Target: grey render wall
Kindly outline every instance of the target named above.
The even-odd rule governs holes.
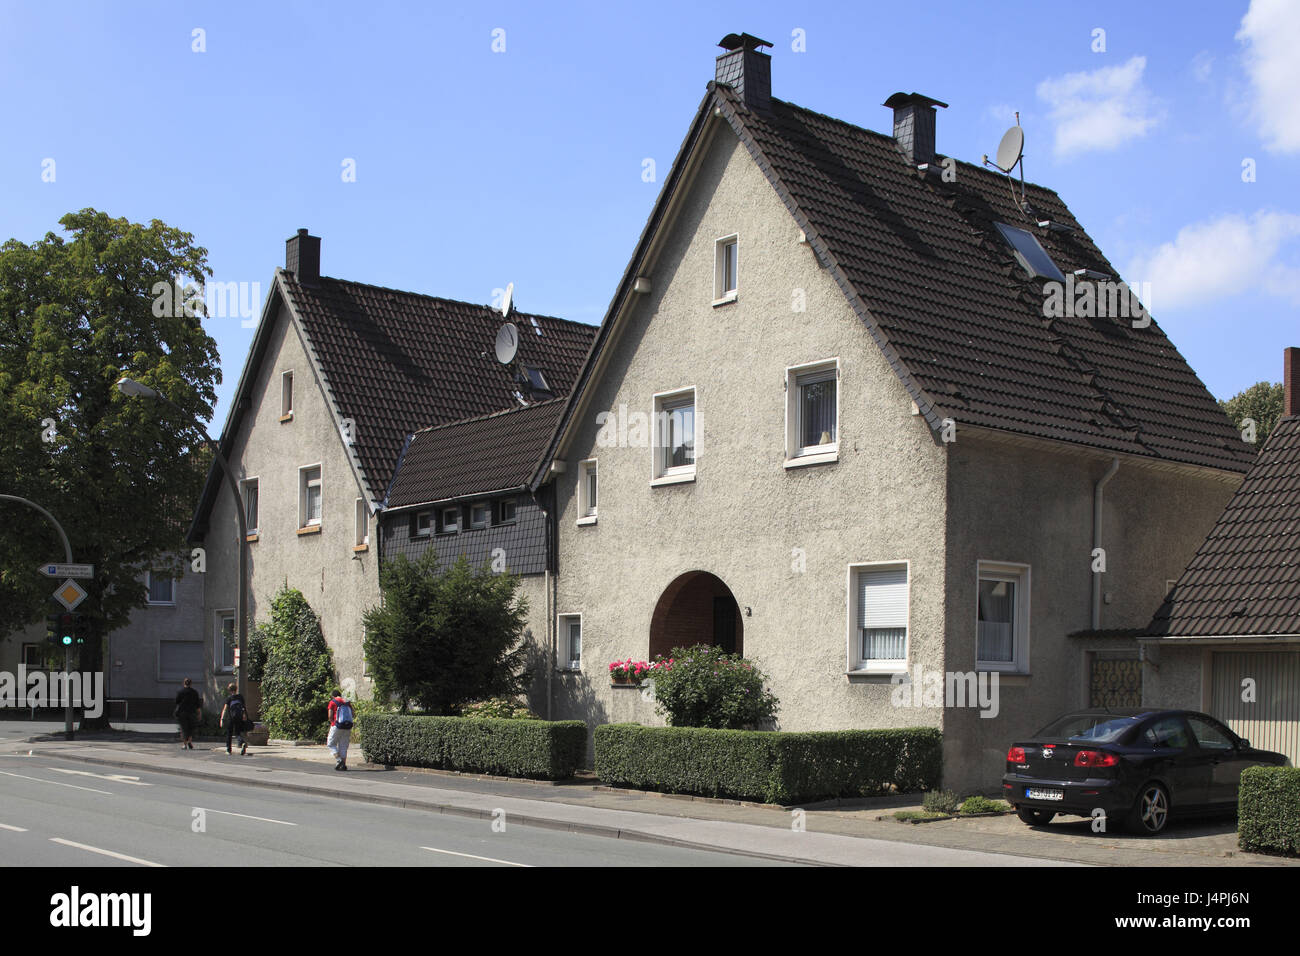
[[[251,406],[229,455],[237,476],[259,478],[259,539],[251,545],[250,615],[256,622],[267,619],[271,599],[282,584],[300,590],[320,618],[325,638],[333,652],[336,671],[350,694],[369,697],[370,681],[363,676],[362,613],[379,600],[374,520],[369,519],[370,548],[354,553],[354,502],[363,493],[352,471],[336,421],[309,363],[301,337],[283,309],[277,317],[267,353],[251,389]],[[223,485],[210,516],[206,541],[205,641],[209,663],[216,661],[217,611],[235,608],[236,554],[236,522],[231,495]],[[298,469],[318,462],[322,471],[322,520],[320,533],[298,535]],[[281,424],[281,372],[294,371],[293,420]],[[231,679],[227,672],[211,676],[204,697],[215,693]]]
[[[1088,705],[1088,653],[1122,650],[1138,656],[1133,638],[1071,638],[1066,635],[1090,628],[1093,489],[1112,459],[1043,443],[1017,444],[962,430],[959,422],[956,441],[949,447],[948,534],[948,671],[967,671],[975,669],[978,561],[1030,564],[1029,676],[1000,675],[999,716],[985,719],[972,709],[954,709],[945,714],[945,787],[996,790],[1005,765],[1005,751],[1015,737],[1033,733],[1067,708]],[[1126,459],[1105,489],[1102,536],[1107,561],[1100,626],[1106,630],[1146,627],[1165,593],[1165,580],[1178,577],[1220,514],[1240,478],[1221,480],[1202,470],[1163,471]],[[1145,667],[1144,680],[1152,679],[1152,668]]]
[[[780,727],[790,730],[939,724],[939,713],[892,707],[889,677],[848,677],[848,567],[850,563],[910,561],[910,656],[927,667],[942,666],[946,484],[944,454],[838,287],[798,238],[798,226],[729,128],[716,118],[707,154],[652,268],[653,291],[637,300],[605,374],[593,386],[557,482],[559,577],[557,612],[583,614],[583,671],[559,676],[558,715],[596,722],[630,718],[650,722],[654,709],[633,692],[609,686],[608,661],[648,655],[651,618],[660,595],[677,576],[695,570],[711,571],[729,587],[741,609],[744,652],[768,673],[780,702]],[[653,394],[686,386],[697,388],[697,478],[693,483],[651,488],[651,449],[598,447],[598,411],[652,410]],[[839,461],[831,464],[785,469],[786,368],[837,357],[840,364]],[[714,240],[739,233],[738,301],[714,308]],[[578,526],[575,490],[579,462],[596,457],[600,484],[597,524]],[[807,311],[792,310],[800,291]],[[807,568],[795,570],[801,548]]]

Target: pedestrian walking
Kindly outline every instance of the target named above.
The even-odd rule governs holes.
[[[335,770],[347,771],[346,757],[354,720],[354,708],[343,696],[341,690],[335,689],[328,706],[330,726],[326,745],[337,760]]]
[[[228,696],[223,706],[218,725],[226,728],[227,754],[232,753],[232,737],[239,741],[241,748],[241,756],[246,754],[247,744],[244,733],[252,724],[247,718],[247,710],[243,697],[239,694],[235,682],[227,685]]]
[[[193,749],[192,739],[201,719],[201,699],[198,693],[193,689],[191,678],[186,677],[183,682],[183,688],[177,693],[174,714],[178,722],[182,739],[182,747],[188,749]]]

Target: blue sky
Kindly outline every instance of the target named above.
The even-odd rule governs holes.
[[[1025,176],[1057,191],[1130,283],[1149,282],[1153,314],[1217,398],[1264,379],[1280,380],[1283,347],[1300,344],[1300,8],[1294,0],[1068,4],[866,3],[526,4],[26,2],[0,4],[0,98],[5,143],[0,152],[0,238],[38,239],[65,213],[88,206],[141,222],[156,218],[191,232],[208,250],[216,281],[258,283],[265,294],[287,238],[303,225],[321,238],[325,274],[470,301],[490,302],[496,289],[514,281],[519,309],[599,322],[713,70],[716,41],[743,30],[773,42],[773,95],[869,128],[887,131],[891,113],[880,105],[892,92],[915,90],[950,103],[938,118],[938,150],[974,163],[993,151],[1017,109],[1026,133]],[[236,316],[205,320],[220,349],[225,377],[214,422],[222,424],[253,334]],[[656,182],[642,179],[645,159],[656,161]],[[343,181],[347,161],[355,162],[355,181]]]

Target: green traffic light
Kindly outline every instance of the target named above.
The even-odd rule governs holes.
[[[62,639],[62,643],[65,645],[70,645],[72,642],[72,637],[65,635]]]

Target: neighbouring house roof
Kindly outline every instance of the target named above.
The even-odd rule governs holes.
[[[565,403],[558,399],[424,429],[412,435],[402,455],[387,496],[386,510],[450,500],[474,495],[525,488],[535,470]]]
[[[731,127],[774,188],[932,428],[938,430],[944,418],[1033,438],[1067,442],[1111,453],[1243,473],[1255,456],[1194,372],[1154,321],[1146,328],[1133,329],[1129,318],[1045,318],[1043,280],[1030,278],[994,224],[1003,223],[1031,232],[1065,274],[1084,269],[1119,276],[1055,192],[1025,183],[1032,216],[1020,210],[1020,183],[976,165],[956,162],[954,182],[943,182],[934,168],[923,177],[891,138],[773,98],[769,109],[749,109],[729,86],[711,83],[611,305],[551,447],[558,448],[589,380],[679,188],[686,188],[683,173],[715,112]],[[1060,224],[1070,231],[1038,227],[1039,220]]]
[[[1155,615],[1147,632],[1153,636],[1184,637],[1300,635],[1300,415],[1279,420],[1257,459],[1208,536]]]
[[[337,420],[354,422],[351,459],[370,502],[382,501],[407,438],[415,429],[519,407],[522,388],[513,370],[495,361],[495,334],[505,320],[496,308],[326,277],[311,285],[300,282],[293,273],[279,268],[219,443],[228,450],[251,404],[249,394],[267,350],[279,303],[283,303],[300,332]],[[550,316],[512,312],[509,318],[519,329],[518,363],[541,371],[554,396],[568,395],[596,330],[591,326]],[[209,512],[223,481],[216,469],[210,473],[190,533],[191,540],[203,537]]]

